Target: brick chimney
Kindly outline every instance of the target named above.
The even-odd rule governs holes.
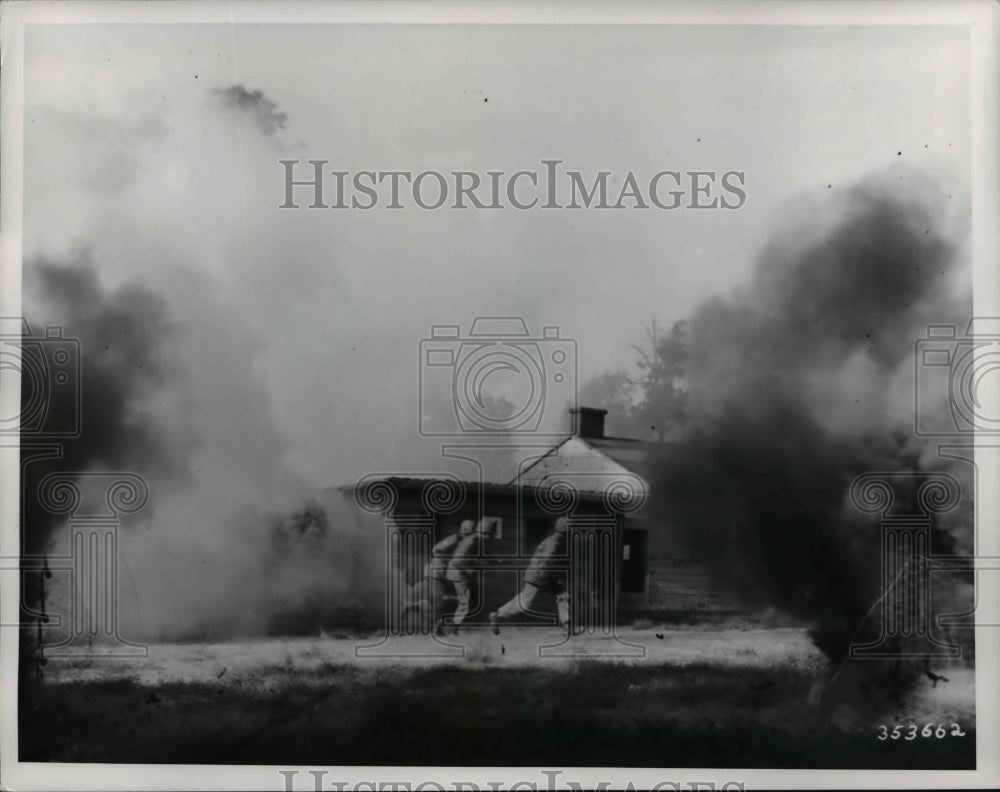
[[[603,409],[588,407],[569,408],[576,430],[575,435],[584,439],[601,439],[605,437],[604,430],[605,417],[608,411]]]

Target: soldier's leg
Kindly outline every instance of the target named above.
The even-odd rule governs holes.
[[[520,603],[523,593],[523,589],[522,592],[518,592],[515,596],[505,603],[492,614],[496,619],[506,619],[516,615],[522,612]]]
[[[466,615],[466,620],[471,615],[479,614],[482,609],[482,598],[483,580],[482,573],[478,572],[470,576],[468,581],[469,599],[468,611]]]
[[[541,592],[536,586],[526,583],[520,592],[496,611],[490,614],[490,623],[495,635],[500,632],[496,625],[498,621],[510,618],[519,615],[527,615],[535,611],[536,602]]]
[[[418,611],[421,607],[421,592],[419,586],[410,586],[405,589],[405,598],[400,611],[400,617],[404,624],[412,612]]]
[[[454,581],[457,600],[457,606],[452,620],[454,632],[457,633],[460,626],[468,616],[470,609],[471,592],[468,580]]]
[[[443,593],[443,589],[439,581],[430,579],[428,590],[428,605],[429,613],[427,617],[430,624],[436,629],[441,623],[443,616],[445,603],[445,599]]]
[[[572,626],[570,622],[570,600],[568,591],[564,591],[556,595],[557,610],[559,625],[566,628],[570,633],[572,630]]]
[[[435,634],[439,634],[441,629],[441,616],[444,599],[443,591],[444,587],[440,580],[433,578],[426,578],[429,584],[430,610],[430,618]]]
[[[432,601],[434,628],[435,634],[439,635],[443,634],[443,627],[445,620],[451,613],[454,609],[455,599],[454,595],[449,595],[446,581],[434,578],[432,579],[433,589]]]

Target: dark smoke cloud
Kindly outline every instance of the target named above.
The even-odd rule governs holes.
[[[162,299],[139,285],[127,285],[110,292],[101,284],[87,255],[68,266],[43,259],[25,267],[25,303],[29,308],[27,318],[34,337],[44,338],[47,326],[60,327],[64,338],[78,340],[79,355],[67,368],[79,371],[79,388],[47,382],[32,382],[30,368],[22,366],[22,414],[27,415],[35,398],[46,400],[40,423],[22,437],[22,499],[21,508],[22,564],[30,568],[32,560],[49,552],[64,515],[57,515],[43,507],[39,485],[48,474],[58,473],[77,480],[84,500],[88,489],[80,474],[95,470],[135,472],[164,481],[185,479],[186,438],[181,433],[166,431],[154,409],[151,397],[175,371],[176,362],[170,358],[168,342],[175,330]],[[58,456],[50,456],[35,440],[77,422],[71,416],[80,414],[78,435],[60,439]],[[35,610],[42,597],[40,577],[29,575],[24,577],[24,604]],[[33,635],[22,635],[22,651],[29,651]],[[22,661],[21,670],[27,672],[30,664]],[[31,344],[53,343],[43,340]]]
[[[850,643],[873,637],[872,607],[882,593],[878,521],[863,517],[848,503],[848,488],[858,473],[904,469],[916,473],[946,466],[913,436],[912,346],[928,322],[964,322],[971,312],[971,295],[963,282],[955,233],[945,222],[944,197],[912,174],[907,191],[886,175],[853,187],[833,209],[816,204],[797,208],[761,253],[753,282],[730,299],[712,299],[690,317],[690,364],[687,380],[692,417],[683,439],[665,448],[654,479],[654,506],[674,528],[678,542],[709,562],[718,585],[735,589],[750,601],[775,606],[811,620],[817,645],[838,661]],[[938,522],[934,543],[939,553],[970,545],[971,524],[967,505],[960,517]],[[903,504],[913,500],[913,483],[896,493]]]
[[[41,430],[49,432],[64,424],[72,412],[81,411],[78,436],[60,440],[61,453],[59,458],[26,465],[24,485],[24,541],[29,552],[44,552],[52,526],[52,517],[37,501],[37,482],[48,472],[80,473],[96,469],[137,471],[161,477],[185,475],[184,459],[190,439],[177,432],[166,432],[149,399],[177,370],[177,362],[169,355],[169,342],[176,329],[168,318],[165,300],[141,286],[129,284],[109,292],[100,282],[87,256],[69,265],[43,260],[25,267],[26,304],[31,305],[28,321],[35,335],[42,335],[47,324],[60,327],[65,338],[79,340],[80,394],[75,389],[43,385],[48,407]],[[26,437],[22,456],[32,454],[31,435]],[[22,390],[25,397],[30,384],[25,378]]]
[[[331,628],[342,621],[359,628],[380,612],[383,548],[375,545],[385,531],[362,525],[339,493],[326,493],[306,509],[315,490],[282,465],[289,445],[275,428],[268,391],[254,361],[261,344],[218,283],[198,272],[157,286],[128,283],[113,289],[99,279],[87,254],[61,261],[37,260],[25,264],[25,307],[36,336],[48,325],[60,325],[65,339],[79,339],[82,392],[81,436],[63,441],[61,457],[33,461],[30,443],[24,446],[23,515],[25,556],[66,553],[63,515],[53,515],[41,505],[38,485],[50,472],[77,475],[86,499],[84,472],[120,471],[142,475],[151,491],[148,507],[124,523],[118,533],[120,563],[120,634],[132,640],[208,639]],[[48,388],[54,399],[47,420],[57,425],[76,405],[64,390]],[[80,593],[57,588],[58,577],[47,585],[49,612],[68,613],[68,601]],[[32,607],[40,601],[39,577],[25,578],[26,602]]]
[[[242,113],[251,119],[262,134],[269,137],[284,129],[287,121],[287,115],[279,110],[277,105],[260,90],[249,90],[239,83],[223,89],[216,89],[213,93],[226,108]]]
[[[937,225],[933,212],[940,209],[877,184],[866,184],[850,189],[844,201],[844,217],[826,234],[810,234],[809,227],[801,228],[799,240],[775,239],[764,249],[754,289],[759,314],[768,315],[761,325],[770,355],[776,348],[795,361],[795,365],[828,365],[856,350],[863,350],[882,366],[892,366],[906,353],[927,302],[934,304],[948,287],[948,275],[955,244],[930,231]]]
[[[808,202],[791,207],[782,227],[761,253],[754,279],[748,287],[731,299],[716,299],[699,308],[690,319],[691,358],[688,380],[694,409],[716,413],[722,400],[781,392],[794,401],[803,397],[812,405],[815,398],[831,409],[846,410],[855,430],[872,392],[857,393],[856,386],[880,389],[893,379],[901,362],[911,360],[913,345],[928,322],[968,315],[972,303],[968,293],[956,296],[954,260],[957,246],[944,222],[943,198],[924,183],[903,193],[900,184],[874,178],[847,191],[832,207]],[[849,399],[837,390],[830,403],[827,391],[839,378],[854,390]]]

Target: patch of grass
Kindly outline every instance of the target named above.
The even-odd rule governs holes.
[[[23,761],[198,763],[485,765],[951,768],[974,767],[975,731],[965,724],[967,736],[960,740],[886,744],[878,741],[870,720],[861,727],[834,726],[803,705],[814,675],[793,665],[765,670],[701,663],[682,665],[631,664],[586,660],[568,666],[510,667],[473,663],[427,666],[340,664],[293,665],[281,662],[209,682],[181,682],[141,686],[134,678],[40,685],[22,698],[20,756]]]

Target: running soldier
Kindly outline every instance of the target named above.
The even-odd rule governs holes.
[[[424,565],[421,578],[408,588],[406,600],[401,612],[401,617],[405,619],[411,612],[430,614],[435,626],[435,634],[442,635],[444,618],[455,608],[456,596],[453,583],[447,579],[447,570],[450,559],[461,540],[473,533],[475,526],[474,521],[466,520],[461,525],[457,533],[446,537],[433,546],[428,562]]]
[[[493,520],[483,519],[479,523],[474,532],[463,538],[457,545],[448,568],[446,578],[453,584],[458,605],[452,619],[453,627],[453,634],[458,634],[459,629],[470,614],[476,612],[481,606],[482,570],[476,567],[481,565],[487,541],[491,538],[494,532]]]
[[[461,541],[466,537],[472,535],[475,529],[475,521],[465,520],[461,524],[458,532],[447,537],[435,544],[431,551],[431,557],[424,569],[423,577],[431,586],[432,607],[435,623],[435,634],[444,635],[443,627],[445,620],[455,609],[457,597],[454,583],[447,576],[448,568],[452,557]]]
[[[490,625],[494,634],[499,634],[498,621],[519,615],[538,614],[536,603],[543,594],[554,596],[556,600],[559,626],[571,630],[568,583],[568,570],[564,561],[560,564],[556,559],[566,559],[568,551],[568,533],[569,523],[567,517],[561,517],[556,521],[551,533],[537,546],[524,577],[524,587],[511,600],[489,615]]]

